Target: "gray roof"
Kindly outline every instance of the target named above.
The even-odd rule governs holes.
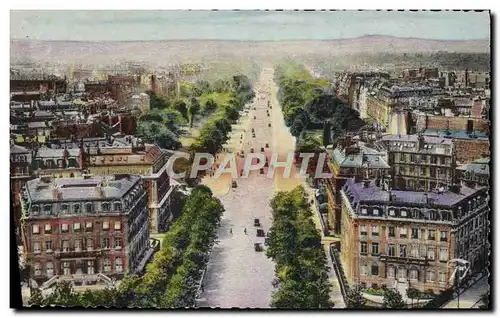
[[[482,158],[472,162],[457,167],[458,170],[466,171],[470,173],[481,175],[490,175],[490,168],[489,164],[491,158],[487,157],[486,158]]]
[[[333,149],[331,153],[332,158],[342,167],[349,167],[347,168],[356,167],[362,167],[363,163],[367,164],[369,169],[370,168],[386,169],[390,168],[385,159],[385,152],[381,152],[374,149],[366,146],[361,143],[359,144],[360,150],[359,154],[354,154],[346,155],[344,150],[337,148]]]
[[[63,156],[64,149],[39,148],[35,156],[37,158],[62,158]],[[71,149],[67,149],[70,158],[71,157],[76,157],[80,154],[80,149],[78,148],[76,148]]]
[[[140,176],[126,176],[115,180],[111,177],[94,177],[89,179],[61,178],[53,179],[48,182],[44,182],[42,178],[40,178],[28,181],[26,185],[31,202],[56,201],[98,200],[105,199],[120,199],[140,180]],[[54,191],[58,191],[59,197],[54,200]],[[99,187],[101,191],[99,195]]]
[[[391,141],[412,142],[418,142],[418,140],[419,136],[415,134],[411,135],[403,135],[393,134],[391,135],[386,135],[382,136],[382,140],[385,141]],[[441,144],[450,145],[452,144],[452,140],[447,138],[430,136],[427,136],[423,135],[425,143],[430,144]]]
[[[390,191],[386,191],[372,183],[366,188],[363,183],[357,183],[352,179],[348,179],[345,184],[345,192],[349,195],[353,197],[353,203],[359,203],[365,201],[394,202],[400,204],[414,204],[427,205],[426,192],[406,191],[400,191],[394,190]],[[442,193],[428,192],[427,197],[429,199],[436,205],[445,206],[452,206],[460,202],[466,198],[482,190],[484,188],[476,188],[474,189],[462,186],[459,194],[448,191]],[[389,197],[390,193],[393,197],[391,201]]]
[[[11,143],[10,148],[10,153],[13,154],[20,154],[29,153],[29,150],[27,148],[14,144]]]

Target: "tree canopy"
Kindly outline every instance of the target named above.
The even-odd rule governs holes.
[[[269,244],[266,253],[275,263],[276,278],[273,284],[276,289],[272,295],[271,306],[275,308],[292,309],[303,309],[332,308],[333,304],[330,299],[331,285],[328,280],[328,271],[325,254],[321,242],[321,237],[311,218],[312,214],[304,188],[300,186],[289,192],[280,192],[271,201],[273,224],[268,234]]]

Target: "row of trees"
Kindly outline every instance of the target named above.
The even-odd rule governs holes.
[[[73,306],[92,306],[146,308],[169,308],[190,307],[194,306],[199,286],[199,281],[208,261],[210,249],[216,243],[216,233],[224,209],[222,203],[212,196],[210,189],[204,186],[197,186],[182,204],[182,214],[163,239],[160,251],[156,253],[152,262],[147,265],[145,274],[141,277],[134,275],[126,276],[116,287],[99,290],[88,290],[82,293],[75,292],[68,282],[58,282],[52,293],[46,296],[42,295],[40,290],[34,290],[28,304],[32,305],[45,306],[50,305]]]
[[[233,76],[231,84],[232,97],[227,104],[218,108],[214,101],[208,101],[209,105],[205,105],[205,111],[210,105],[212,110],[214,103],[217,110],[203,125],[200,129],[200,133],[195,143],[191,146],[193,150],[208,152],[214,154],[220,150],[223,144],[227,141],[229,132],[232,130],[231,124],[235,122],[239,117],[239,112],[243,109],[245,104],[252,100],[254,94],[252,85],[247,77],[243,75],[236,75],[238,76]]]
[[[275,262],[275,273],[276,277],[273,284],[276,289],[273,293],[271,301],[271,307],[289,309],[305,309],[330,308],[334,305],[330,299],[331,285],[328,280],[326,257],[321,242],[321,237],[312,220],[312,213],[307,199],[307,195],[303,187],[299,186],[290,192],[280,192],[271,201],[273,224],[269,231],[269,247],[265,254]]]

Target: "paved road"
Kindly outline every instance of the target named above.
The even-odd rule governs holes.
[[[219,230],[219,244],[214,247],[205,277],[204,290],[198,302],[198,307],[214,307],[265,308],[269,307],[271,293],[273,289],[271,283],[274,278],[274,264],[263,252],[254,252],[254,243],[264,243],[264,238],[256,237],[256,229],[253,225],[254,218],[258,218],[262,224],[261,228],[267,232],[271,225],[269,201],[274,194],[273,180],[260,175],[258,171],[253,171],[247,179],[237,178],[238,187],[229,191],[229,193],[219,196],[226,210],[222,218],[221,226]],[[267,104],[269,88],[272,82],[273,74],[273,68],[267,68],[262,71],[260,79],[256,87],[257,95],[255,101],[256,109],[251,111],[251,121],[244,136],[243,145],[245,153],[249,153],[251,148],[258,152],[267,143],[271,144],[273,130],[268,125],[271,119],[267,115]],[[251,128],[255,128],[256,136],[252,137]],[[247,235],[243,232],[246,227]]]
[[[490,291],[490,287],[488,281],[488,276],[485,276],[476,283],[466,290],[460,294],[460,299],[456,298],[445,304],[442,308],[473,308],[474,304],[475,304],[480,300],[483,295]]]

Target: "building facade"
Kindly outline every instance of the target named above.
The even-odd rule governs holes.
[[[453,144],[451,140],[446,138],[434,137],[418,135],[386,135],[382,137],[382,141],[388,152],[389,164],[391,167],[392,185],[393,189],[419,191],[430,191],[440,187],[448,188],[453,184],[455,173],[455,160]]]
[[[394,288],[401,284],[424,291],[442,291],[452,287],[450,281],[452,270],[448,265],[449,260],[459,258],[470,261],[472,274],[482,271],[488,260],[489,245],[488,240],[489,194],[486,188],[473,189],[464,187],[441,193],[430,193],[389,190],[383,187],[378,187],[369,181],[357,183],[353,180],[347,180],[341,191],[342,199],[342,209],[341,260],[349,284],[359,284],[377,288],[384,287]]]
[[[140,270],[139,266],[149,247],[149,233],[147,203],[147,194],[140,176],[118,175],[105,178],[100,177],[71,179],[62,178],[56,179],[45,177],[29,181],[21,194],[23,221],[20,229],[24,238],[27,264],[31,266],[31,276],[39,283],[49,284],[59,279],[75,281],[81,283],[98,281],[101,274],[107,277],[120,277],[127,273],[134,273]]]

